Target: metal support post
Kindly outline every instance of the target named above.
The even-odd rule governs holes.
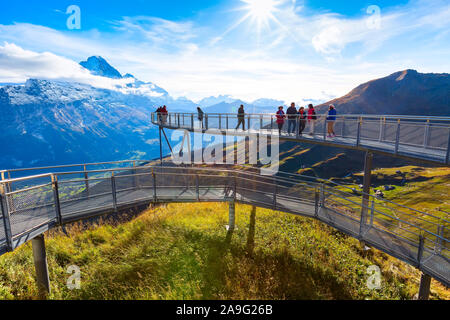
[[[8,203],[6,193],[6,187],[3,183],[3,185],[0,185],[0,202],[3,219],[5,232],[5,236],[7,245],[7,250],[11,252],[13,250],[12,235],[10,220],[9,206]]]
[[[427,275],[428,274],[423,273],[421,277],[420,286],[419,291],[418,300],[429,300],[431,283],[431,276]]]
[[[235,228],[235,205],[236,207],[235,201],[230,201],[229,204],[229,220],[228,231],[233,231]]]
[[[32,247],[36,276],[37,283],[41,296],[44,297],[50,293],[50,283],[49,278],[47,261],[45,245],[45,239],[43,234],[38,236],[32,240]]]

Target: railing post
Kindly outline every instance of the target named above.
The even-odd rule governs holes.
[[[133,161],[133,168],[132,173],[134,177],[133,178],[134,189],[136,190],[139,189],[139,177],[137,176],[137,172],[135,168],[136,168],[136,161]]]
[[[229,130],[229,117],[227,113],[226,118],[226,129]]]
[[[296,120],[296,139],[299,139],[300,135],[299,131],[300,127],[300,116],[297,115]]]
[[[379,138],[379,142],[382,142],[383,140],[384,131],[383,118],[380,118],[380,123]]]
[[[200,176],[196,175],[196,190],[197,198],[197,202],[200,202],[200,192],[199,188],[200,190],[199,185],[199,177]]]
[[[271,115],[271,130],[273,134],[274,124],[274,117],[275,116]]]
[[[59,196],[59,192],[58,179],[56,175],[52,174],[51,176],[52,182],[52,187],[53,191],[55,208],[57,219],[59,225],[62,225],[62,218],[60,202]]]
[[[363,238],[364,227],[366,224],[366,220],[368,208],[370,200],[370,191],[371,181],[372,169],[373,155],[371,152],[367,152],[365,157],[364,176],[363,188],[362,203],[361,210],[360,233],[360,238]]]
[[[237,199],[237,177],[235,172],[234,177],[234,187],[233,185],[234,191],[234,201],[238,200]]]
[[[345,124],[346,124],[345,120],[346,120],[345,116],[343,117],[342,128],[342,135],[341,133],[342,138],[345,138]]]
[[[156,180],[156,176],[154,172],[154,170],[152,167],[152,171],[153,185],[153,195],[154,201],[156,204],[157,200],[157,191]]]
[[[398,121],[396,136],[395,149],[395,154],[398,154],[399,149],[400,137],[401,121],[399,118]]]
[[[273,200],[273,204],[275,210],[277,207],[277,183],[276,178],[273,179],[274,183],[274,187]]]
[[[424,148],[427,148],[429,140],[430,124],[430,120],[428,119],[426,123],[425,129],[424,132]]]
[[[264,116],[260,115],[260,132],[263,128],[263,117]]]
[[[180,119],[180,115],[178,112],[178,128],[182,127],[181,126]]]
[[[362,123],[363,119],[361,116],[360,119],[358,121],[357,135],[356,140],[356,146],[359,147],[360,145],[361,135]]]
[[[219,130],[223,129],[222,128],[222,117],[220,113],[219,115]]]
[[[3,221],[4,225],[6,242],[8,251],[13,251],[12,233],[11,229],[10,218],[9,207],[6,194],[6,187],[3,183],[3,185],[0,185],[0,202],[2,213]]]
[[[449,130],[448,143],[445,162],[447,164],[449,164],[450,158],[450,128]]]
[[[419,268],[421,267],[421,263],[423,255],[424,249],[425,238],[424,237],[422,233],[419,238],[418,256],[417,257],[418,266]]]
[[[326,141],[327,135],[327,120],[325,115],[324,121],[323,136],[324,141]]]
[[[435,248],[435,253],[439,254],[441,251],[443,247],[442,245],[443,241],[444,231],[444,225],[438,225],[437,230],[437,234]]]
[[[248,115],[248,129],[250,132],[251,126],[251,115]]]
[[[116,185],[116,181],[114,172],[112,172],[111,179],[112,193],[113,201],[113,205],[114,211],[117,211],[117,202]]]
[[[321,185],[320,195],[319,204],[320,207],[325,207],[325,188],[323,182]]]
[[[205,116],[205,129],[208,130],[209,128],[209,118],[207,113]]]
[[[45,239],[43,233],[32,240],[32,247],[36,276],[37,283],[40,295],[43,298],[51,292],[50,285],[46,252],[45,245]]]
[[[318,217],[319,213],[319,208],[320,202],[319,204],[320,198],[320,196],[319,191],[316,186],[315,191],[315,217]]]
[[[191,114],[191,129],[193,132],[194,128],[194,116],[195,115]]]
[[[375,206],[375,198],[373,198],[372,201],[371,213],[370,226],[373,227],[374,222]]]
[[[83,166],[84,172],[84,177],[86,192],[87,199],[89,199],[89,185],[88,174],[86,165]]]

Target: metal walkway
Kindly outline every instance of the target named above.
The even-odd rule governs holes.
[[[169,113],[165,118],[153,112],[152,117],[152,123],[161,127],[171,129],[182,129],[193,132],[207,132],[211,134],[231,135],[235,136],[262,135],[269,137],[277,137],[281,140],[293,141],[374,152],[413,160],[438,164],[449,164],[450,158],[450,117],[388,116],[364,115],[365,116],[345,115],[336,116],[335,127],[336,138],[327,138],[327,121],[325,115],[319,115],[313,126],[307,122],[302,136],[297,129],[295,133],[287,134],[288,123],[286,119],[280,135],[275,115],[267,114],[245,114],[244,123],[245,130],[242,130],[242,124],[237,130],[238,118],[237,114],[205,114],[203,119],[200,123],[197,114],[189,113]],[[298,117],[293,120],[298,128],[300,121]]]
[[[447,286],[450,286],[449,239],[448,216],[438,216],[412,209],[365,194],[357,194],[344,186],[309,177],[281,172],[275,177],[263,176],[256,170],[248,168],[236,170],[184,167],[155,167],[147,165],[140,166],[131,161],[119,163],[108,163],[109,169],[95,169],[99,164],[79,165],[81,169],[63,172],[71,166],[36,169],[30,172],[45,171],[54,173],[42,174],[19,178],[6,179],[16,171],[2,171],[4,179],[0,181],[1,197],[0,254],[4,254],[37,237],[49,229],[68,223],[151,203],[216,202],[237,202],[316,219],[422,270]],[[128,163],[134,166],[117,168]]]

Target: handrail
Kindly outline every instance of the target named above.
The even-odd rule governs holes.
[[[146,167],[119,168],[87,171],[92,175],[94,173],[111,173],[111,177],[95,178],[88,178],[87,180],[92,181],[95,179],[99,181],[111,181],[112,191],[103,190],[107,185],[99,182],[101,196],[97,194],[92,195],[92,197],[112,196],[112,200],[114,205],[114,210],[117,210],[118,204],[118,193],[131,190],[135,190],[133,186],[120,187],[120,178],[127,179],[132,182],[134,178],[148,176],[150,181],[152,177],[159,176],[166,177],[170,176],[177,177],[195,177],[203,179],[209,179],[215,176],[210,173],[218,174],[216,176],[227,180],[228,182],[224,184],[216,183],[218,179],[206,180],[211,182],[204,184],[197,185],[197,188],[203,186],[219,188],[231,188],[229,182],[236,183],[236,178],[238,178],[241,186],[237,189],[242,191],[248,188],[241,189],[243,185],[252,186],[256,190],[250,189],[261,194],[270,194],[274,188],[274,201],[279,201],[285,196],[287,200],[302,203],[309,203],[310,206],[314,206],[314,201],[310,199],[313,191],[323,189],[321,186],[325,186],[329,181],[312,177],[304,176],[309,180],[313,179],[315,182],[308,181],[311,190],[307,191],[309,196],[308,201],[295,198],[289,191],[295,186],[305,182],[304,180],[292,178],[280,177],[276,176],[272,177],[262,176],[255,172],[248,170],[238,170],[207,168],[187,167],[176,167],[144,166]],[[339,207],[333,207],[336,213],[344,217],[346,216],[356,222],[361,224],[360,237],[365,237],[362,231],[368,228],[377,228],[377,224],[373,224],[374,221],[381,224],[379,230],[384,232],[391,233],[395,238],[408,243],[412,243],[420,250],[428,250],[432,244],[442,252],[448,252],[447,245],[449,241],[446,237],[447,233],[443,233],[445,226],[438,226],[438,232],[436,233],[432,230],[428,230],[411,220],[406,220],[393,216],[386,212],[381,211],[373,207],[375,203],[375,197],[372,203],[372,207],[364,204],[364,201],[358,202],[351,199],[345,196],[346,192],[339,190],[339,194],[334,192],[334,187],[327,186],[326,194],[334,193],[334,198],[342,200],[337,202]],[[6,184],[39,178],[40,177],[52,177],[52,184],[46,184],[45,187],[53,184],[54,192],[54,200],[49,196],[45,199],[46,203],[50,203],[55,202],[55,209],[59,210],[59,215],[57,214],[55,218],[62,223],[64,219],[60,212],[60,205],[68,206],[75,201],[77,202],[85,200],[87,195],[83,193],[74,195],[71,199],[61,199],[57,189],[65,187],[58,187],[57,180],[63,176],[83,173],[86,171],[76,172],[53,173],[35,176],[13,179],[1,181],[0,184]],[[3,191],[2,197],[6,197],[7,206],[13,206],[16,198],[20,198],[20,193],[26,193],[44,185],[28,187],[12,192],[7,192]],[[25,203],[25,205],[18,208],[10,207],[7,212],[14,215],[26,214],[26,212],[36,206],[31,203]],[[349,214],[348,209],[358,213],[361,208],[365,208],[372,221],[372,225],[368,225],[362,215],[358,220],[358,214]],[[326,208],[326,197],[316,202],[316,206],[321,202],[320,206]],[[77,214],[82,218],[90,209],[83,208]],[[72,182],[83,182],[84,179],[67,181],[60,179],[61,184]],[[102,209],[106,209],[111,206],[102,202],[98,210]],[[167,188],[177,188],[182,187],[177,184],[172,186],[169,182]],[[255,198],[256,203],[264,203],[264,198]],[[350,202],[356,209],[343,203],[339,205],[341,201]],[[11,236],[16,237],[20,234],[26,234],[26,231],[20,230],[20,232]],[[339,212],[340,205],[349,208]],[[275,210],[280,210],[280,207],[273,202]],[[445,283],[449,283],[450,279],[439,279]],[[444,221],[444,219],[430,215],[428,216]],[[127,175],[116,175],[117,172],[123,172]],[[157,188],[155,183],[147,188]],[[40,210],[47,209],[54,206],[46,206]],[[425,222],[435,225],[432,221],[425,220]],[[152,172],[142,173],[144,169]],[[22,199],[29,201],[26,195]],[[408,260],[409,264],[417,262]],[[185,180],[186,186],[191,185]],[[421,266],[420,258],[417,265]],[[183,183],[184,179],[176,183]],[[380,198],[377,202],[384,202]],[[401,253],[394,256],[401,257]],[[243,181],[247,181],[247,184],[242,184]],[[308,216],[314,217],[311,212]],[[327,223],[332,223],[325,220],[321,220]],[[448,259],[444,254],[443,259]],[[332,184],[337,186],[340,184],[334,183]],[[418,238],[424,239],[419,242]],[[398,205],[392,202],[389,202],[391,204]],[[164,189],[164,185],[159,187]],[[333,226],[339,229],[339,226]],[[440,256],[442,253],[436,253]],[[349,195],[354,198],[353,194]],[[396,254],[390,252],[386,251],[391,254]],[[157,199],[157,195],[153,200]],[[427,249],[422,249],[422,246]],[[360,199],[363,198],[361,194]]]
[[[434,163],[450,165],[450,117],[375,115],[333,115],[331,120],[327,114],[317,114],[315,119],[308,119],[309,115],[305,114],[306,119],[301,118],[298,114],[287,115],[280,131],[278,127],[276,114],[252,114],[204,113],[200,119],[196,113],[151,113],[151,122],[155,125],[171,129],[182,129],[194,132],[210,132],[214,134],[249,135],[261,134],[270,136],[274,135],[281,139],[353,149],[366,150],[411,159]],[[309,127],[301,133],[296,130],[303,119]],[[328,134],[327,126],[329,123],[333,123],[334,130]],[[288,132],[293,124],[294,130],[293,135]],[[242,124],[242,131],[239,129]],[[310,120],[314,121],[310,125]]]

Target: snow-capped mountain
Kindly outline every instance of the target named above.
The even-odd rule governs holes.
[[[174,99],[163,89],[150,82],[143,82],[128,74],[123,76],[101,57],[91,57],[83,64],[91,73],[114,80],[115,89],[104,89],[85,84],[71,82],[30,79],[24,84],[0,86],[0,123],[2,130],[0,141],[2,148],[0,155],[0,168],[10,168],[84,162],[118,160],[134,158],[155,158],[159,151],[156,139],[157,129],[151,125],[150,115],[159,105],[167,104],[171,111],[190,111],[195,109],[195,103],[186,99]]]
[[[94,74],[97,75],[111,78],[115,79],[119,79],[123,78],[119,71],[118,71],[109,64],[106,60],[99,56],[91,56],[93,57],[89,57],[87,61],[80,62],[80,65],[89,70]]]

